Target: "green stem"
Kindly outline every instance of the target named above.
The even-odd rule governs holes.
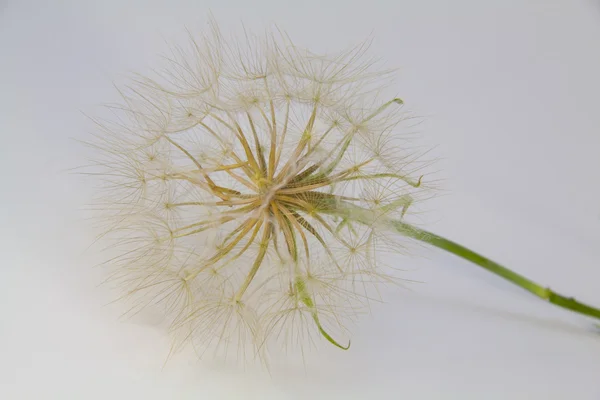
[[[540,298],[560,307],[562,307],[581,314],[600,319],[600,309],[595,308],[580,302],[572,297],[567,297],[540,285],[519,274],[514,272],[499,264],[461,245],[430,232],[415,227],[400,221],[391,221],[392,226],[400,233],[404,235],[442,249],[476,264],[490,272],[499,276],[530,292]]]
[[[369,210],[355,206],[346,202],[339,202],[337,207],[327,210],[327,213],[370,226],[377,225],[386,226],[403,235],[439,248],[476,264],[490,272],[499,276],[528,291],[540,298],[560,307],[591,317],[600,319],[600,309],[584,304],[571,297],[567,297],[555,292],[549,288],[540,285],[517,273],[459,244],[440,236],[413,226],[399,220],[384,220],[373,212]]]

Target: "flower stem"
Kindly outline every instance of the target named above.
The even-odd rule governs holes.
[[[435,234],[421,229],[399,220],[390,220],[383,218],[373,211],[359,207],[344,201],[337,201],[336,206],[323,211],[329,214],[337,216],[347,220],[352,220],[370,226],[387,227],[403,235],[439,248],[476,264],[490,272],[499,276],[528,291],[540,298],[560,307],[600,320],[600,309],[581,303],[574,298],[565,296],[555,292],[549,288],[544,287],[513,271],[457,243]]]
[[[553,304],[590,317],[600,319],[600,309],[592,307],[578,301],[572,297],[567,297],[555,292],[549,288],[540,285],[519,274],[514,272],[499,264],[459,244],[433,233],[418,228],[401,221],[395,220],[390,221],[395,230],[404,235],[439,248],[476,264],[490,272],[499,276],[530,292],[540,298]]]

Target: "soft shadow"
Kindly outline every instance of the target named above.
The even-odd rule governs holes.
[[[600,339],[600,324],[591,322],[587,317],[581,316],[583,322],[580,324],[557,319],[534,316],[516,311],[502,310],[491,306],[476,304],[462,299],[433,296],[427,296],[416,294],[413,291],[412,295],[416,295],[421,303],[429,303],[435,305],[435,307],[454,308],[458,308],[467,311],[474,312],[505,319],[537,326],[543,328],[595,339]]]

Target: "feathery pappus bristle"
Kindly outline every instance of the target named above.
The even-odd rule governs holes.
[[[269,347],[313,345],[318,337],[346,350],[350,344],[346,323],[367,307],[376,296],[378,286],[396,279],[380,253],[401,250],[376,224],[360,223],[330,211],[351,203],[384,217],[401,218],[425,190],[417,158],[405,148],[396,128],[406,117],[401,99],[381,99],[379,93],[390,81],[393,71],[379,69],[377,61],[367,56],[368,42],[335,55],[321,56],[299,48],[280,30],[260,38],[247,34],[241,42],[226,41],[214,23],[208,35],[197,39],[190,35],[188,47],[174,47],[164,66],[154,77],[135,76],[129,84],[119,88],[123,104],[108,106],[115,118],[96,120],[99,130],[90,144],[95,153],[92,167],[101,183],[96,204],[103,230],[102,238],[116,255],[104,263],[112,271],[109,279],[131,303],[131,315],[150,305],[160,307],[169,322],[175,350],[190,342],[202,355],[207,350],[222,356],[263,359]]]

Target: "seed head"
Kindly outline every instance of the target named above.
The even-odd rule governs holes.
[[[335,55],[322,56],[297,48],[281,31],[259,39],[248,34],[242,42],[227,42],[213,24],[211,32],[201,39],[190,38],[187,48],[175,47],[166,59],[166,67],[151,77],[136,76],[120,92],[124,103],[108,107],[114,117],[96,120],[100,128],[91,144],[97,152],[93,165],[102,182],[99,199],[105,238],[112,238],[111,279],[132,302],[131,314],[149,305],[160,305],[175,337],[175,348],[191,341],[196,348],[241,357],[264,355],[264,350],[275,343],[299,346],[310,344],[318,336],[345,350],[350,345],[344,325],[358,312],[367,308],[379,284],[395,280],[381,252],[400,249],[378,226],[335,212],[351,204],[383,216],[401,217],[423,189],[414,154],[406,153],[405,139],[392,132],[407,116],[401,112],[402,102],[399,98],[381,100],[380,91],[389,84],[392,71],[377,70],[377,61],[366,57],[367,43]]]

